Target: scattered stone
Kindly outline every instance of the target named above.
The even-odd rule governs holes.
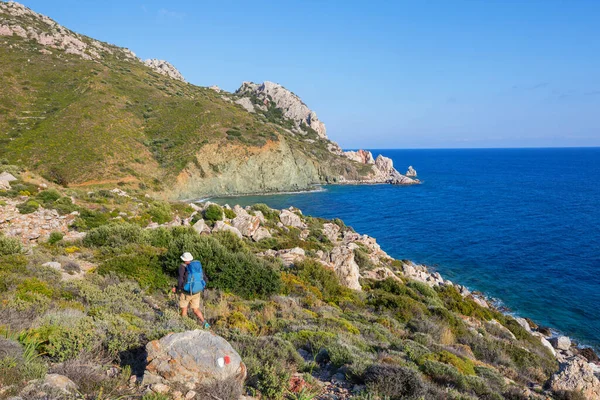
[[[183,384],[193,390],[199,385],[210,382],[219,381],[237,381],[241,386],[246,376],[246,368],[239,355],[225,339],[208,331],[200,330],[196,330],[179,333],[171,333],[159,340],[154,340],[147,344],[147,364],[143,379],[143,385],[154,385],[162,383],[166,385]]]

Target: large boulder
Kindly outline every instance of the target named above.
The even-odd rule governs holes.
[[[213,383],[219,381],[233,381],[242,384],[246,376],[246,368],[240,356],[226,340],[208,331],[195,330],[178,333],[172,333],[160,339],[149,342],[146,347],[147,353],[147,364],[143,379],[143,385],[159,385],[176,386],[183,385],[191,390],[201,385]]]
[[[209,234],[211,231],[210,227],[208,226],[204,220],[205,219],[199,219],[193,226],[194,230],[201,234]]]
[[[242,240],[243,236],[241,232],[236,228],[230,225],[229,225],[222,221],[216,221],[216,222],[213,228],[213,232],[216,232],[227,231],[231,232]]]
[[[385,280],[390,278],[397,281],[402,282],[401,280],[393,271],[386,267],[380,267],[372,270],[363,272],[363,278],[379,281]]]
[[[251,215],[244,211],[244,213],[237,213],[236,217],[232,221],[232,226],[239,230],[242,235],[248,237],[252,237],[260,227],[260,218]]]
[[[351,289],[360,291],[362,288],[359,282],[360,273],[359,272],[359,267],[354,258],[354,249],[358,247],[355,243],[349,243],[351,244],[335,247],[330,254],[330,261],[339,280],[342,285]]]
[[[569,391],[581,392],[585,398],[590,400],[595,399],[600,399],[600,380],[594,375],[594,371],[587,361],[582,357],[577,356],[567,360],[565,363],[561,363],[559,371],[553,375],[550,381],[550,387],[554,392]]]
[[[259,227],[252,236],[252,239],[257,242],[263,239],[269,238],[273,237],[272,236],[268,229],[267,229],[263,227]]]
[[[285,226],[290,226],[295,227],[301,229],[305,228],[305,224],[304,224],[299,216],[290,210],[285,209],[281,211],[280,216],[279,214],[281,223]]]
[[[559,350],[561,350],[566,351],[570,349],[571,345],[571,341],[568,337],[564,336],[558,336],[550,339],[549,340],[553,347]]]

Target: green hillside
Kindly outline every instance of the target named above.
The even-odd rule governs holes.
[[[13,36],[0,36],[0,140],[0,157],[39,173],[50,180],[65,185],[124,182],[136,185],[142,184],[167,194],[179,175],[185,168],[198,169],[197,155],[205,145],[212,144],[222,147],[258,148],[270,153],[274,149],[266,144],[282,141],[291,149],[295,157],[313,166],[318,173],[310,175],[301,184],[331,180],[342,174],[360,174],[360,166],[327,152],[328,141],[318,140],[314,131],[297,138],[285,130],[286,122],[275,109],[251,114],[233,102],[236,96],[196,86],[161,75],[128,55],[124,50],[105,44],[106,51],[98,50],[99,58],[90,60],[52,47],[45,48],[32,39]],[[48,26],[31,16],[14,16],[0,10],[0,21],[26,28],[32,26],[40,32],[48,31]],[[208,170],[193,171],[197,176],[218,175],[219,163],[226,163],[231,160],[216,159]],[[93,43],[92,39],[78,36],[85,43]],[[283,181],[281,189],[287,189]]]

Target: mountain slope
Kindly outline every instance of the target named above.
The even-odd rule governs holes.
[[[131,52],[75,33],[16,3],[0,3],[0,118],[0,156],[64,185],[84,185],[120,182],[127,185],[150,188],[159,196],[172,199],[210,195],[305,189],[316,183],[344,181],[360,181],[373,175],[373,167],[349,160],[322,132],[317,132],[308,125],[297,125],[285,115],[285,111],[271,105],[253,113],[238,103],[242,96],[199,87],[165,75],[179,74],[176,70],[162,68],[166,62],[151,62],[146,65]]]

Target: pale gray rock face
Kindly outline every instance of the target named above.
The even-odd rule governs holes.
[[[378,281],[385,280],[389,278],[401,282],[401,280],[393,271],[386,267],[381,267],[368,271],[363,272],[363,278],[370,279]]]
[[[275,106],[283,111],[283,116],[294,121],[297,127],[299,127],[304,124],[316,131],[320,138],[327,139],[325,124],[319,120],[315,112],[309,109],[298,96],[282,86],[272,82],[266,81],[261,84],[257,84],[250,82],[243,82],[242,86],[235,92],[240,96],[249,95],[253,95],[266,102],[272,100],[275,104]]]
[[[281,260],[284,266],[289,267],[293,265],[297,262],[301,261],[305,259],[305,252],[302,248],[296,247],[295,248],[276,251],[274,250],[268,250],[262,253],[257,254],[260,256],[266,256],[278,258]]]
[[[399,173],[393,166],[393,162],[390,158],[380,155],[374,160],[371,152],[363,150],[359,150],[357,151],[347,151],[342,154],[353,161],[363,164],[372,166],[372,173],[368,176],[360,181],[362,183],[387,183],[405,185],[421,183],[419,181],[408,177]]]
[[[240,231],[242,235],[248,237],[252,237],[260,227],[260,221],[258,217],[250,215],[244,211],[245,212],[236,213],[237,215],[232,221],[232,226]]]
[[[244,97],[235,101],[235,103],[240,105],[250,113],[255,113],[255,109],[254,106],[249,98]]]
[[[348,151],[344,152],[344,155],[348,158],[354,161],[364,164],[375,164],[375,160],[374,160],[371,152],[370,151],[366,151],[361,149],[362,150],[354,151]]]
[[[338,225],[337,224],[329,223],[325,223],[323,226],[323,233],[330,241],[334,243],[337,242],[339,234],[340,229]]]
[[[246,376],[246,368],[240,356],[225,339],[208,331],[195,330],[178,333],[172,333],[159,340],[155,340],[147,344],[147,364],[143,379],[143,385],[163,384],[168,385],[174,384],[185,385],[192,390],[197,386],[209,382],[220,381],[237,382],[241,385]]]
[[[531,333],[531,328],[529,325],[529,324],[525,318],[524,318],[518,317],[520,318],[515,318],[515,319],[526,331]]]
[[[305,224],[304,224],[299,216],[292,212],[288,210],[282,210],[279,216],[280,217],[280,221],[286,226],[290,226],[302,229],[305,228]]]
[[[417,175],[417,173],[415,169],[411,166],[409,166],[407,171],[405,175],[408,177],[416,177]]]
[[[272,237],[272,236],[268,229],[267,229],[263,227],[259,227],[256,231],[252,236],[252,239],[257,242],[263,239],[269,238]]]
[[[554,391],[574,391],[581,392],[586,399],[593,400],[600,399],[600,380],[594,375],[594,371],[583,357],[576,356],[569,359],[565,362],[560,364],[559,372],[553,375],[550,381],[550,388]]]
[[[224,221],[216,221],[212,231],[215,232],[227,231],[231,232],[241,239],[243,238],[243,236],[241,232],[236,228],[223,222]]]
[[[193,229],[197,232],[201,234],[209,234],[211,231],[211,229],[206,223],[203,219],[199,219],[193,226]]]
[[[351,243],[347,245],[335,247],[331,252],[329,260],[339,280],[342,285],[351,289],[361,291],[362,288],[359,282],[360,273],[359,272],[359,267],[354,258],[354,249],[358,247],[355,243]]]
[[[10,182],[15,181],[18,179],[11,174],[7,172],[3,172],[1,173],[0,174],[0,182]]]
[[[571,345],[571,341],[568,337],[564,336],[559,336],[549,339],[550,343],[557,349],[566,351],[570,349]]]
[[[171,78],[185,82],[185,80],[181,73],[171,64],[164,60],[152,59],[148,59],[144,61],[145,65],[157,72],[163,75],[165,75]]]

